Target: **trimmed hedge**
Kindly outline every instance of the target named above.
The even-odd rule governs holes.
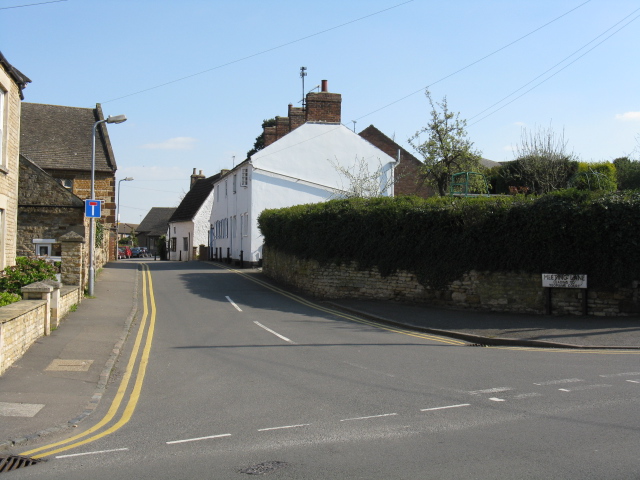
[[[626,285],[640,278],[640,192],[627,192],[607,194],[570,189],[539,197],[529,196],[511,196],[472,198],[433,197],[426,200],[412,197],[337,200],[262,212],[257,222],[267,246],[294,255],[327,263],[355,262],[362,269],[377,267],[383,276],[402,270],[414,273],[422,284],[438,289],[470,270],[489,271],[519,271],[533,273],[579,273],[588,275],[590,286]]]

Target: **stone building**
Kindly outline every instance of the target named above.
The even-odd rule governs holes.
[[[104,118],[100,104],[96,104],[96,108],[82,108],[30,103],[24,102],[22,110],[20,152],[30,161],[39,167],[81,200],[89,199],[91,195],[91,153],[93,125]],[[95,198],[102,201],[102,216],[96,230],[104,232],[102,245],[96,243],[96,268],[114,257],[116,236],[115,227],[115,174],[117,166],[109,138],[106,123],[101,123],[96,130],[95,182]]]
[[[21,102],[24,98],[22,91],[31,80],[10,64],[0,52],[0,270],[15,263],[16,247],[17,211],[18,191],[20,130]]]
[[[55,261],[60,261],[61,253],[60,237],[71,231],[84,237],[89,230],[88,221],[84,216],[84,202],[38,166],[21,154],[20,159],[20,172],[18,202],[18,220],[17,255],[22,256],[50,258]]]

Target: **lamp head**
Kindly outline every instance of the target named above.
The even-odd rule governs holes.
[[[124,115],[109,116],[106,121],[108,123],[116,123],[116,124],[125,122],[127,120],[126,115],[122,114]]]
[[[132,177],[127,177],[121,180],[127,181],[131,181],[135,179]]]

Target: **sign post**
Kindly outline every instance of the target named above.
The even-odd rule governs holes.
[[[577,288],[582,290],[582,311],[583,315],[587,315],[587,274],[542,274],[542,285],[546,293],[545,297],[546,303],[546,314],[551,314],[552,308],[551,302],[552,298],[551,294],[552,288]]]

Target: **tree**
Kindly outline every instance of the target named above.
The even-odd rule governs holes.
[[[397,179],[394,178],[392,169],[385,170],[379,158],[377,169],[373,172],[369,172],[369,165],[364,158],[356,158],[352,167],[346,167],[336,161],[329,160],[334,169],[344,178],[350,183],[346,188],[343,186],[342,190],[334,196],[344,198],[367,198],[380,197],[389,193],[389,189]]]
[[[446,97],[440,102],[434,102],[429,91],[427,89],[425,93],[431,107],[431,117],[429,123],[408,140],[410,145],[423,157],[422,175],[425,183],[433,188],[442,196],[447,194],[450,181],[452,174],[468,171],[478,171],[482,168],[480,163],[481,153],[473,148],[473,143],[468,139],[466,129],[466,120],[460,119],[459,114],[449,111]],[[428,138],[425,142],[420,143],[421,134],[427,134]]]
[[[264,128],[274,126],[276,125],[276,121],[275,117],[270,119],[264,119],[262,125],[263,131],[260,135],[256,137],[253,148],[247,152],[247,159],[253,155],[257,152],[265,148],[264,139]]]
[[[640,189],[640,160],[633,160],[628,157],[621,157],[615,159],[613,162],[616,168],[618,189],[623,190]]]
[[[564,137],[564,131],[559,135],[555,133],[551,127],[547,128],[539,127],[533,131],[529,131],[524,127],[521,132],[521,140],[515,151],[516,159],[505,172],[509,176],[508,181],[528,187],[531,193],[544,194],[559,189],[566,188],[571,177],[578,169],[577,156],[567,151],[567,142]]]

